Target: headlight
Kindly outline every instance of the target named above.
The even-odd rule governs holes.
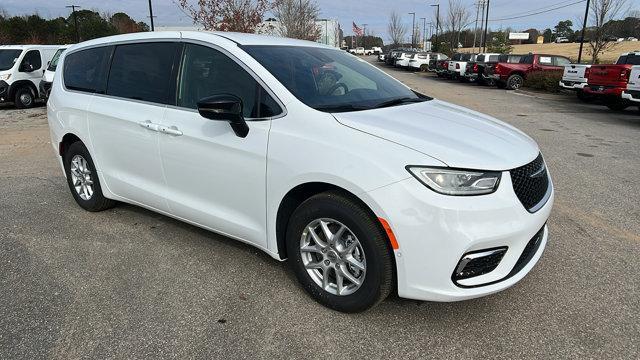
[[[11,76],[11,74],[2,74],[4,75],[0,75],[0,80],[8,80]]]
[[[421,182],[432,190],[439,193],[449,195],[475,195],[488,194],[493,192],[497,189],[501,176],[501,172],[488,172],[469,170],[462,170],[443,168],[432,168],[416,166],[407,166],[408,171]]]

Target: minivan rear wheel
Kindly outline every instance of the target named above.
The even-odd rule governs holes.
[[[16,107],[20,109],[29,108],[34,107],[35,99],[32,92],[29,88],[25,87],[21,87],[16,91],[14,99],[14,103]]]
[[[329,191],[313,196],[302,203],[294,212],[289,221],[286,238],[287,251],[290,265],[298,280],[306,292],[319,303],[338,311],[350,313],[364,311],[374,306],[386,298],[392,289],[393,281],[392,254],[386,234],[374,216],[365,208],[357,202],[337,191]]]
[[[116,205],[115,201],[104,197],[93,161],[88,151],[82,142],[78,141],[70,145],[64,154],[63,161],[68,184],[73,197],[80,207],[88,211],[95,212],[102,211],[111,208]]]

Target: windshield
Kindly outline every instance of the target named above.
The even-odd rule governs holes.
[[[8,49],[4,50],[0,50],[0,71],[10,70],[14,65],[17,59],[21,55],[22,50],[18,49]]]
[[[61,55],[66,49],[65,48],[61,48],[56,52],[51,60],[47,69],[49,71],[55,71],[57,67],[58,62]]]
[[[428,98],[418,95],[396,80],[373,67],[366,62],[354,56],[337,50],[312,47],[288,46],[255,46],[243,46],[244,50],[259,62],[298,99],[310,107],[321,111],[334,112],[364,110],[386,106],[400,105],[401,103],[423,101]]]

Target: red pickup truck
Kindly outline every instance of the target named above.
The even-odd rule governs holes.
[[[640,65],[640,52],[623,53],[615,64],[599,65],[592,65],[587,81],[587,86],[582,90],[586,93],[601,99],[606,106],[613,110],[620,111],[628,107],[631,103],[621,97],[624,90],[626,90],[632,66],[635,65]]]
[[[496,64],[493,70],[492,78],[496,81],[496,85],[501,88],[506,88],[512,90],[521,88],[527,75],[536,71],[552,71],[561,73],[564,69],[564,66],[570,64],[570,60],[562,56],[542,54],[529,54],[522,57],[518,63],[514,63],[500,62]]]

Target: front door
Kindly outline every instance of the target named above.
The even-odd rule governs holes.
[[[246,69],[222,51],[203,45],[185,44],[176,95],[176,106],[167,108],[162,125],[172,130],[160,134],[160,154],[168,188],[167,197],[171,213],[217,231],[261,246],[266,247],[266,195],[265,190],[267,145],[271,122],[270,118],[282,111],[280,107]],[[226,121],[209,120],[199,115],[196,104],[200,99],[219,94],[233,94],[243,101],[243,114],[248,123],[250,133],[244,138],[237,136]]]

